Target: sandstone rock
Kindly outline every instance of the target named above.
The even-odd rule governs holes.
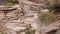
[[[1,6],[0,9],[0,11],[9,10],[13,10],[17,8],[18,7],[12,7],[8,8],[4,6]]]
[[[41,29],[41,34],[45,34],[49,32],[54,30],[58,30],[60,28],[58,26],[60,25],[56,23],[52,23],[54,24],[51,24],[47,26],[43,26],[39,29]]]
[[[17,19],[22,15],[24,14],[19,12],[21,11],[16,10],[15,12],[15,10],[11,12],[6,14],[6,16],[7,16],[9,20],[13,20]]]
[[[4,13],[5,12],[0,12],[0,21],[5,23],[6,22],[8,21],[8,17],[7,19]]]
[[[17,34],[15,33],[17,32],[10,29],[6,29],[6,31],[4,31],[8,34]]]
[[[18,16],[20,19],[24,14],[23,13],[19,13]]]
[[[6,31],[5,30],[5,25],[8,20],[5,15],[4,12],[0,11],[0,32]]]
[[[47,9],[43,9],[45,10],[40,10],[40,12],[43,12],[46,13],[50,11]]]
[[[54,33],[56,34],[60,34],[60,29],[59,29]]]
[[[17,31],[22,29],[25,28],[26,24],[24,22],[23,24],[23,20],[22,22],[19,18],[19,20],[15,20],[9,21],[7,22],[5,27],[14,31]]]
[[[23,8],[22,8],[25,16],[34,16],[34,13],[36,13],[40,11],[41,6],[43,6],[43,4],[40,4],[32,2],[28,0],[23,0],[21,1],[23,5]]]
[[[1,11],[7,10],[5,11],[9,10],[13,10],[17,8],[0,8]]]
[[[1,29],[0,27],[0,32],[6,31],[4,30],[6,29],[2,27]]]
[[[23,16],[23,12],[21,11],[21,8],[19,8],[19,5],[18,8],[15,10],[12,9],[10,10],[10,7],[9,10],[7,9],[8,11],[6,11],[6,9],[3,9],[3,11],[0,11],[0,31],[2,31],[5,30],[6,27],[6,32],[8,32],[8,34],[16,34],[16,32],[14,32],[22,29],[25,28],[26,24],[24,24],[24,21],[21,21],[22,20],[22,17],[21,16]],[[16,6],[14,6],[15,8]],[[2,26],[3,28],[1,28]],[[21,20],[20,17],[21,17]],[[10,19],[8,20],[8,19]],[[5,11],[4,10],[5,10]]]
[[[5,17],[4,12],[0,11],[0,17]]]
[[[30,9],[30,7],[26,5],[27,6],[24,5],[23,11],[25,16],[33,16],[34,13],[28,9]]]
[[[17,20],[13,20],[6,22],[9,23],[16,23],[16,24],[24,22],[23,21],[19,19]]]
[[[15,30],[14,29],[16,25],[16,23],[7,23],[6,26],[7,29]]]
[[[18,27],[18,26],[14,28],[14,31],[20,31],[25,29],[27,28],[22,26]]]
[[[21,32],[21,34],[25,34],[25,32]]]

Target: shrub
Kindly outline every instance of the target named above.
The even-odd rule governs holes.
[[[39,18],[42,23],[48,24],[52,23],[55,19],[55,17],[54,12],[42,12],[38,14]]]
[[[35,34],[35,30],[32,30],[32,29],[31,25],[28,25],[25,30],[25,34]]]
[[[19,31],[15,32],[18,34],[22,33],[20,32],[25,32],[25,34],[35,34],[35,30],[32,29],[31,25],[27,25],[26,28],[26,29]]]

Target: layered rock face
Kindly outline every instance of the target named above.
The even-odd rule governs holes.
[[[20,20],[23,19],[19,17],[23,17],[23,13],[18,6],[20,5],[18,5],[14,7],[17,7],[15,8],[12,7],[12,9],[8,8],[6,9],[8,10],[2,9],[4,10],[0,10],[0,32],[5,31],[7,30],[5,29],[9,29],[9,26],[12,30],[12,27],[13,29],[16,24],[18,25],[20,23],[24,23]],[[9,23],[10,23],[10,24],[9,25]],[[14,26],[14,24],[15,24],[15,25]]]
[[[0,11],[0,33],[3,31],[5,31],[4,26],[5,28],[5,24],[8,20],[5,16],[4,12]]]
[[[36,34],[45,34],[50,31],[53,30],[55,30],[59,28],[57,26],[59,25],[55,26],[57,25],[52,25],[46,26],[46,25],[41,23],[39,20],[38,16],[38,12],[42,11],[45,12],[45,11],[49,11],[50,10],[46,10],[44,8],[45,6],[43,2],[42,3],[43,0],[41,2],[41,3],[32,2],[29,0],[22,0],[22,4],[23,6],[21,11],[21,7],[20,9],[19,5],[16,5],[10,8],[3,8],[5,9],[1,8],[0,11],[0,32],[4,32],[4,31],[8,33],[9,34],[16,34],[16,31],[19,31],[25,29],[25,27],[27,24],[31,24],[32,27],[34,27],[32,28],[36,30]],[[44,9],[44,10],[43,10],[43,9]]]
[[[25,29],[26,24],[31,24],[32,27],[33,27],[33,29],[36,29],[37,32],[36,32],[36,34],[38,33],[38,30],[37,29],[38,29],[38,27],[36,23],[38,16],[37,16],[37,12],[38,12],[38,5],[35,7],[35,5],[32,4],[30,4],[34,6],[29,6],[28,4],[29,4],[30,2],[28,4],[27,3],[25,3],[25,1],[21,1],[24,2],[23,6],[25,6],[23,7],[23,12],[19,6],[19,5],[15,6],[16,8],[7,8],[7,9],[4,9],[2,8],[2,9],[0,9],[1,12],[0,14],[2,15],[0,16],[1,18],[0,19],[1,19],[1,22],[3,22],[1,23],[2,24],[0,28],[1,28],[1,33],[3,30],[9,34],[16,34],[16,31],[19,31],[19,30]],[[26,6],[25,4],[27,4]],[[1,27],[3,27],[2,29]],[[33,25],[33,24],[35,24]],[[32,2],[31,2],[32,3]],[[35,28],[36,27],[36,28]],[[4,28],[4,29],[3,29]]]

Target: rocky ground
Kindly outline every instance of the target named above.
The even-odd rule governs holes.
[[[58,18],[57,18],[58,21],[55,21],[59,23],[53,23],[53,24],[48,25],[47,27],[46,25],[43,24],[39,21],[38,14],[37,14],[40,10],[43,10],[43,11],[48,11],[48,9],[47,10],[42,8],[43,4],[36,4],[36,3],[34,4],[34,3],[28,1],[26,2],[26,1],[23,1],[23,5],[24,7],[23,7],[23,12],[19,6],[19,5],[14,5],[13,7],[4,9],[3,8],[0,9],[0,34],[1,34],[2,30],[3,32],[7,32],[8,34],[16,34],[16,31],[19,31],[25,29],[26,27],[25,26],[29,24],[31,24],[32,27],[33,27],[33,29],[35,29],[36,30],[36,34],[45,34],[51,31],[59,29],[59,26],[60,26],[59,18],[60,19],[60,14],[57,15]],[[27,3],[28,2],[28,3]],[[58,30],[59,31],[59,30]],[[57,32],[56,33],[57,33]]]
[[[31,12],[32,15],[28,14],[28,15],[25,14],[24,16],[24,14],[19,7],[19,5],[15,6],[17,8],[15,8],[11,10],[12,9],[7,10],[3,9],[4,10],[0,10],[0,30],[1,32],[4,31],[8,33],[9,34],[16,34],[16,31],[21,31],[19,30],[25,29],[26,24],[31,24],[31,25],[33,28],[34,29],[38,30],[36,29],[38,28],[36,23],[37,17],[37,13],[35,13]],[[30,16],[29,17],[29,15],[30,15]]]

